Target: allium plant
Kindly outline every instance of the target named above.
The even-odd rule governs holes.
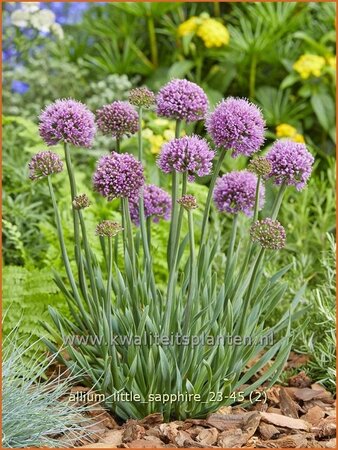
[[[71,188],[70,203],[73,207],[76,274],[72,268],[69,252],[65,245],[58,204],[53,190],[52,175],[48,170],[38,177],[47,179],[55,212],[56,225],[65,267],[65,274],[55,275],[55,281],[68,300],[72,321],[64,317],[51,306],[50,311],[55,324],[55,328],[47,327],[57,342],[63,343],[70,358],[62,361],[76,373],[86,374],[83,381],[105,395],[105,405],[121,418],[140,418],[152,412],[162,412],[167,421],[171,418],[202,417],[222,406],[237,402],[249,402],[252,393],[261,386],[271,386],[278,378],[288,356],[291,344],[290,325],[294,310],[301,297],[301,292],[297,294],[288,312],[270,329],[264,323],[282,299],[287,285],[280,280],[289,268],[283,268],[270,278],[265,275],[264,264],[266,253],[271,257],[271,251],[280,251],[285,243],[285,231],[277,218],[286,186],[305,182],[310,173],[313,159],[304,146],[295,149],[295,143],[284,142],[275,144],[266,157],[253,158],[247,170],[220,175],[225,154],[250,156],[260,150],[264,140],[264,121],[259,108],[243,99],[225,99],[207,118],[207,128],[217,148],[217,162],[212,165],[215,153],[206,141],[198,136],[181,137],[181,129],[184,123],[204,118],[208,103],[206,95],[200,87],[185,80],[174,80],[160,90],[156,100],[158,113],[176,121],[175,139],[163,146],[157,163],[165,176],[171,178],[171,198],[159,187],[145,184],[143,166],[142,111],[149,103],[140,100],[145,95],[152,96],[145,90],[135,92],[130,96],[138,111],[138,161],[131,154],[114,152],[100,158],[93,176],[94,190],[109,200],[117,198],[121,205],[121,221],[113,222],[109,216],[97,226],[96,231],[104,256],[102,265],[89,245],[85,220],[88,203],[83,194],[78,196],[68,143],[65,139],[66,164]],[[170,227],[167,246],[168,283],[165,291],[158,286],[154,271],[153,257],[156,250],[151,243],[151,232],[160,218],[170,219]],[[201,226],[195,223],[195,210],[198,206],[194,193],[194,177],[212,173]],[[271,176],[279,189],[272,209],[260,217],[264,202],[265,180]],[[232,222],[230,235],[223,235],[210,221],[210,208]],[[107,114],[110,130],[120,128],[120,119]],[[238,220],[248,223],[246,236],[238,236]],[[123,235],[123,261],[119,258],[117,240]],[[185,220],[188,225],[188,235],[182,236],[182,225]],[[50,350],[57,353],[58,347],[47,341]],[[223,255],[224,242],[229,247]]]

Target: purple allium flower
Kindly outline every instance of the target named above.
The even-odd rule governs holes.
[[[32,158],[28,165],[29,171],[29,178],[32,180],[36,180],[41,179],[50,175],[58,173],[63,170],[63,164],[58,154],[54,153],[50,151],[41,151],[32,157]]]
[[[189,211],[190,210],[198,208],[197,200],[196,199],[193,195],[187,194],[185,195],[184,195],[179,199],[177,201],[182,207]]]
[[[101,157],[97,165],[93,178],[94,189],[109,200],[116,198],[133,198],[139,194],[141,188],[144,184],[143,165],[131,155],[127,153],[120,154],[113,151],[111,154]]]
[[[314,158],[304,144],[295,142],[290,140],[277,140],[268,153],[267,158],[270,162],[272,166],[272,170],[269,175],[269,177],[273,177],[275,184],[280,185],[284,182],[288,185],[294,185],[299,190],[303,189],[311,173],[314,160]]]
[[[139,87],[141,88],[136,88],[131,90],[129,94],[129,98],[128,99],[131,104],[138,107],[150,108],[155,102],[155,94],[150,90],[146,87]]]
[[[128,102],[122,101],[116,101],[110,104],[105,105],[97,111],[97,123],[98,127],[104,134],[109,135],[118,139],[122,138],[123,135],[129,136],[135,134],[138,130],[138,115],[135,109]]]
[[[39,117],[40,122],[39,129],[40,135],[47,145],[55,145],[62,141],[76,146],[89,148],[92,144],[96,129],[95,125],[94,116],[83,103],[70,99],[63,100],[58,100],[46,107]]]
[[[95,234],[102,237],[113,237],[123,230],[123,229],[119,223],[109,220],[104,220],[96,226]]]
[[[196,174],[201,177],[210,174],[212,167],[212,160],[215,154],[213,150],[211,150],[207,142],[203,139],[197,136],[193,136],[189,137],[185,136],[185,137],[174,139],[163,145],[162,149],[157,162],[159,168],[165,173],[170,173],[174,170],[178,172],[187,172],[189,176],[189,180],[193,181]]]
[[[257,183],[257,176],[249,171],[243,170],[244,171],[231,172],[224,175],[217,180],[213,196],[217,209],[221,212],[235,213],[242,212],[251,217],[252,215],[255,203],[255,199]],[[262,208],[264,203],[265,193],[264,185],[260,184],[260,190],[259,207]]]
[[[250,235],[253,242],[258,242],[263,248],[277,250],[285,247],[286,235],[284,227],[280,223],[279,221],[268,218],[264,218],[266,219],[256,221],[251,225],[250,230]]]
[[[204,119],[208,109],[208,100],[204,90],[195,83],[182,79],[174,79],[165,85],[159,92],[156,99],[157,113],[160,116],[175,119],[186,120],[187,122],[191,122]]]
[[[153,222],[159,222],[160,218],[167,220],[169,220],[170,216],[172,203],[171,198],[168,193],[159,187],[154,185],[145,185],[143,189],[144,213],[146,218],[151,217],[153,218]],[[139,196],[129,199],[130,211],[131,218],[133,222],[137,225],[139,224]]]
[[[221,102],[211,114],[207,117],[206,124],[207,130],[217,147],[223,147],[226,149],[232,149],[232,156],[235,157],[241,154],[247,156],[249,156],[258,151],[264,141],[265,122],[258,107],[245,99],[229,97]]]

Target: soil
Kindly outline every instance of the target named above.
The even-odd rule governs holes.
[[[239,406],[221,408],[204,419],[190,419],[165,423],[161,414],[156,413],[139,420],[129,420],[124,423],[119,422],[102,407],[93,401],[85,401],[88,407],[87,417],[91,422],[85,433],[76,437],[76,446],[83,448],[336,448],[336,417],[335,400],[332,394],[319,384],[312,381],[302,370],[295,375],[289,378],[286,386],[276,385],[266,391],[266,395],[262,396],[262,400],[245,409]],[[304,365],[304,357],[293,353],[290,357],[287,368],[294,368],[298,365]],[[89,392],[88,388],[74,385],[70,394]],[[59,437],[64,444],[70,436],[64,436]]]

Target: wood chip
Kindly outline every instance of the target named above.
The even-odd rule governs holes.
[[[218,437],[218,432],[216,428],[211,428],[209,429],[205,429],[203,430],[197,435],[196,440],[202,444],[210,446],[210,445],[214,445],[217,441]]]
[[[311,386],[312,380],[308,377],[304,371],[301,372],[289,378],[288,382],[289,386],[291,386],[301,388],[306,388]]]
[[[294,391],[294,395],[298,400],[307,401],[317,398],[322,395],[322,391],[316,390],[314,390],[310,388],[302,388]]]
[[[136,440],[134,440],[129,443],[128,444],[128,448],[162,448],[166,446],[162,443],[160,444],[156,441],[152,441],[140,439]]]
[[[306,422],[300,419],[296,419],[289,417],[283,416],[279,414],[261,412],[262,420],[274,425],[291,429],[309,431],[310,427],[310,425]]]
[[[297,368],[303,366],[307,364],[310,358],[309,359],[309,355],[303,354],[298,354],[294,352],[290,352],[290,353],[287,364],[288,368]]]
[[[191,447],[194,442],[186,431],[180,430],[177,434],[175,438],[175,443],[180,447]]]
[[[243,419],[243,423],[242,427],[243,431],[245,431],[249,438],[253,436],[257,429],[260,423],[261,419],[261,415],[259,412],[255,411],[254,412],[245,414]]]
[[[326,437],[334,437],[336,434],[336,418],[334,417],[328,417],[320,420],[317,426],[319,430],[319,431],[315,434],[321,438]]]
[[[122,438],[123,442],[127,443],[133,441],[140,440],[145,434],[145,429],[142,425],[141,427],[136,420],[128,420],[124,426],[125,428],[124,427]]]
[[[103,443],[110,445],[108,446],[116,447],[122,443],[123,430],[109,430],[101,440],[100,438],[100,442]]]
[[[318,425],[319,421],[323,418],[325,414],[323,409],[318,406],[314,406],[308,410],[306,414],[301,417],[301,419],[306,421],[307,422],[308,422],[314,426]]]
[[[161,434],[162,437],[166,439],[166,442],[171,442],[175,441],[175,439],[178,433],[178,430],[179,424],[175,422],[170,422],[172,423],[167,423],[159,425],[159,430]]]
[[[138,421],[139,424],[142,425],[147,425],[145,426],[151,425],[163,423],[164,419],[162,414],[160,413],[153,413]]]
[[[261,422],[258,428],[260,434],[264,440],[269,440],[273,437],[280,434],[280,432],[274,425]]]
[[[280,439],[266,441],[265,440],[264,445],[260,445],[260,447],[271,448],[306,448],[307,446],[307,438],[302,435],[289,435],[289,436],[278,438]]]
[[[241,429],[235,429],[237,430],[232,430],[224,431],[220,434],[217,443],[219,447],[224,448],[239,448],[245,445],[247,442],[249,438],[247,434],[243,433]]]
[[[289,417],[295,418],[298,419],[299,417],[298,413],[299,407],[297,403],[293,401],[287,392],[284,388],[281,388],[280,391],[279,395],[280,399],[280,407],[283,414]]]
[[[206,423],[209,425],[216,428],[221,431],[229,430],[238,428],[242,428],[241,427],[243,423],[243,414],[236,414],[226,415],[216,414],[212,414],[207,418]]]

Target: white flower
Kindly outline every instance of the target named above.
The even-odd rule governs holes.
[[[21,7],[23,11],[26,11],[30,13],[33,13],[39,10],[40,2],[21,2]]]
[[[58,39],[62,40],[64,37],[64,33],[62,28],[60,24],[56,23],[53,23],[50,28],[50,30]]]
[[[49,32],[50,30],[51,25],[54,24],[55,20],[55,15],[52,11],[44,9],[45,10],[40,10],[32,15],[31,18],[31,23],[34,28],[40,31],[45,32]]]
[[[10,17],[11,21],[11,22],[14,26],[21,27],[26,27],[28,24],[30,17],[30,16],[29,12],[22,10],[15,10],[17,11],[13,11]]]

